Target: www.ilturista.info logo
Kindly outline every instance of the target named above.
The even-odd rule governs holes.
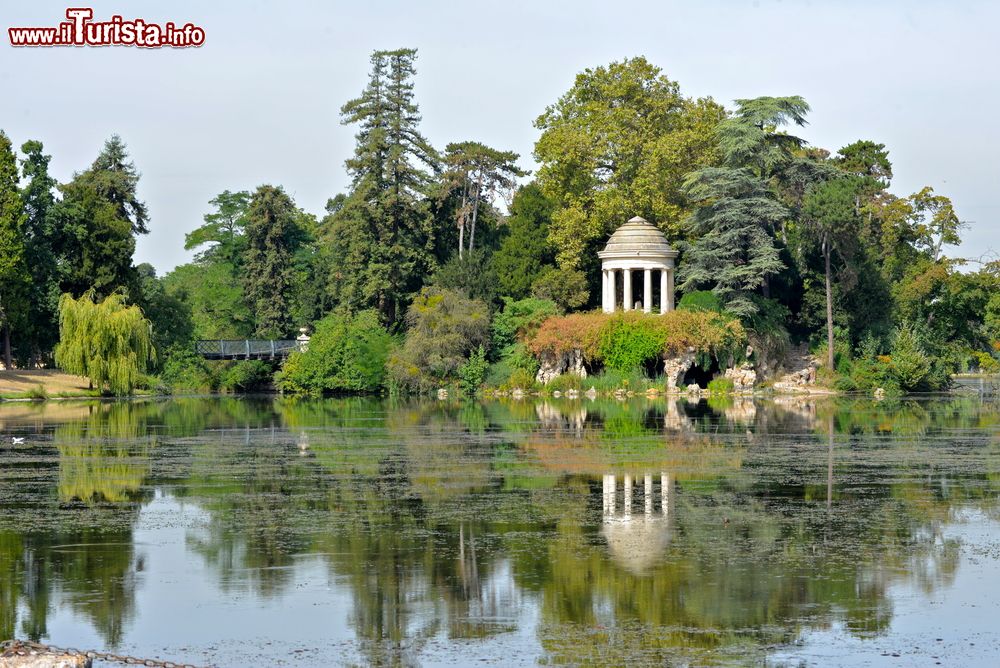
[[[28,46],[135,46],[148,48],[171,47],[180,48],[201,46],[205,40],[205,30],[188,22],[181,27],[171,21],[162,25],[139,19],[125,20],[121,15],[113,15],[109,21],[92,21],[94,11],[90,8],[68,8],[65,13],[67,20],[54,27],[9,27],[8,32],[11,45],[17,47]]]

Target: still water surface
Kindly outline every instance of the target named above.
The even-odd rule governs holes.
[[[1000,657],[1000,406],[995,399],[967,396],[879,402],[855,399],[696,402],[659,400],[460,403],[354,399],[299,401],[285,399],[185,398],[141,402],[4,404],[0,411],[0,635],[213,665],[869,665],[873,666],[998,665]]]

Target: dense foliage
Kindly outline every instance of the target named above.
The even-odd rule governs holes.
[[[729,110],[710,99],[694,99],[642,56],[587,69],[536,119],[538,173],[529,181],[516,153],[469,138],[456,138],[438,152],[421,133],[414,49],[373,52],[367,84],[341,108],[341,121],[356,128],[354,154],[345,162],[351,186],[328,201],[322,220],[300,209],[280,185],[224,191],[211,199],[203,220],[185,239],[195,258],[159,278],[151,266],[134,264],[136,236],[147,232],[153,218],[139,194],[140,174],[118,135],[111,136],[90,166],[61,185],[47,173],[50,158],[35,139],[21,144],[21,158],[0,131],[0,328],[6,365],[51,365],[58,336],[59,297],[122,295],[152,322],[152,344],[165,387],[258,388],[263,366],[195,362],[190,354],[194,339],[293,337],[301,327],[314,328],[329,361],[292,356],[284,371],[282,388],[301,392],[374,391],[385,386],[422,392],[443,386],[522,385],[537,372],[540,355],[579,349],[592,362],[624,378],[666,351],[685,345],[738,358],[736,342],[749,342],[753,359],[772,371],[787,350],[806,345],[826,362],[822,377],[845,389],[903,391],[940,389],[955,371],[1000,370],[1000,262],[975,264],[949,255],[965,225],[951,201],[928,185],[907,196],[892,193],[893,165],[886,145],[864,138],[833,151],[810,145],[801,135],[811,108],[797,95],[737,99]],[[678,312],[664,317],[592,314],[600,299],[600,249],[614,229],[637,214],[653,222],[678,250]],[[377,353],[352,372],[348,334],[374,314]],[[389,336],[398,337],[398,349],[389,354]],[[383,352],[388,361],[381,371],[375,361]]]
[[[489,313],[485,303],[471,299],[456,291],[429,288],[422,291],[411,305],[407,313],[407,333],[404,345],[389,357],[388,368],[392,380],[398,387],[414,390],[431,390],[457,378],[457,374],[472,352],[488,342],[490,329]]]
[[[630,372],[667,355],[674,355],[691,350],[729,363],[739,358],[746,343],[746,333],[739,320],[734,317],[703,310],[676,310],[663,315],[652,315],[634,311],[611,314],[597,313],[577,313],[547,319],[527,341],[528,348],[538,355],[560,356],[576,350],[581,351],[588,362],[603,365],[618,372]]]
[[[377,313],[370,310],[353,315],[333,314],[319,321],[306,351],[293,353],[286,362],[278,378],[278,386],[287,392],[314,394],[353,392],[376,392],[384,386],[386,362],[393,340],[381,325]]]
[[[119,396],[130,394],[139,383],[155,355],[152,343],[151,326],[139,307],[127,304],[124,295],[118,291],[97,302],[93,292],[87,292],[78,299],[64,293],[59,305],[60,341],[55,350],[56,362],[67,372],[87,377],[97,389]]]

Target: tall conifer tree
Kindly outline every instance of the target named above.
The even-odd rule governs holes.
[[[0,324],[3,340],[3,360],[6,368],[11,368],[12,362],[10,331],[15,310],[24,306],[24,290],[29,278],[24,262],[24,209],[18,186],[19,178],[16,160],[10,140],[4,132],[0,130]]]
[[[25,156],[20,165],[25,185],[21,192],[25,210],[25,261],[31,274],[31,284],[28,290],[28,312],[18,355],[26,361],[38,361],[41,356],[51,352],[58,339],[58,303],[60,298],[58,252],[64,245],[61,231],[52,223],[51,210],[55,202],[54,191],[58,183],[49,175],[48,168],[51,156],[44,154],[42,142],[33,140],[23,143],[21,150]]]
[[[427,200],[438,165],[438,155],[418,130],[420,118],[413,90],[415,49],[374,52],[369,82],[361,96],[346,103],[341,110],[343,123],[359,125],[354,156],[345,163],[352,178],[352,191],[342,207],[328,217],[328,233],[333,265],[331,290],[341,303],[355,309],[375,306],[386,324],[395,324],[403,315],[406,305],[433,267],[434,227]]]
[[[292,323],[291,313],[292,263],[295,243],[299,234],[296,223],[296,209],[290,197],[279,187],[263,185],[252,196],[246,218],[246,246],[243,265],[243,279],[244,295],[254,317],[256,335],[269,338],[276,338],[291,335]]]

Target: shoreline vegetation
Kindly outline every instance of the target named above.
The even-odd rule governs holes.
[[[474,395],[465,394],[459,385],[443,387],[428,395],[443,400],[565,399],[569,400],[596,399],[669,399],[702,400],[783,397],[819,398],[838,396],[870,397],[877,400],[885,397],[854,391],[842,391],[828,386],[812,386],[804,390],[775,389],[772,385],[763,384],[751,390],[738,390],[723,384],[693,392],[686,389],[668,391],[661,379],[631,379],[619,376],[598,375],[583,378],[565,376],[547,386],[532,384],[526,388],[484,386]],[[125,396],[113,396],[88,388],[88,379],[54,370],[0,370],[0,402],[34,402],[54,400],[143,400],[190,396],[255,396],[263,394],[297,396],[274,388],[256,388],[246,392],[213,390],[172,392],[160,390],[138,390]],[[1000,374],[955,374],[955,378],[988,380],[1000,383]],[[366,393],[346,393],[325,396],[386,396],[387,391]],[[956,387],[930,394],[957,393]],[[891,397],[902,398],[928,393],[910,393]],[[318,398],[307,394],[304,398]]]
[[[25,399],[277,391],[290,395],[565,396],[698,396],[843,393],[884,398],[947,390],[955,373],[1000,373],[1000,262],[949,257],[966,226],[950,199],[928,186],[909,194],[892,192],[893,166],[887,146],[866,137],[835,149],[811,145],[803,136],[810,105],[797,95],[735,99],[729,104],[683,96],[679,83],[641,56],[586,69],[535,119],[534,173],[520,167],[521,155],[463,138],[435,148],[420,132],[415,49],[373,52],[368,82],[340,109],[340,121],[356,129],[356,145],[345,163],[351,185],[331,198],[320,215],[302,210],[280,184],[223,192],[211,199],[202,223],[184,238],[194,258],[163,276],[133,259],[137,237],[148,233],[153,217],[138,193],[140,174],[120,137],[112,135],[91,165],[62,184],[48,173],[50,159],[37,139],[16,146],[0,128],[0,357],[0,398]],[[642,313],[653,301],[652,271],[622,270],[622,280],[607,281],[601,254],[614,233],[636,217],[647,222],[672,263],[657,296],[665,314]],[[300,330],[310,332],[308,347],[281,360],[207,361],[195,354],[195,340],[294,339]],[[640,309],[604,313],[641,293]],[[78,377],[30,376],[57,367]],[[23,378],[4,389],[4,375]]]

